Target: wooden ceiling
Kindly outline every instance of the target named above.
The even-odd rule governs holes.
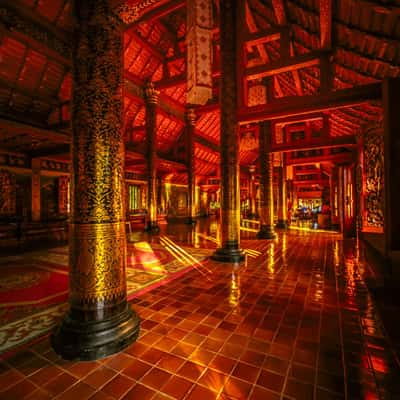
[[[328,141],[339,137],[354,137],[361,128],[382,118],[382,111],[378,84],[386,77],[397,77],[400,73],[400,1],[338,0],[246,0],[246,26],[243,34],[244,88],[261,82],[269,87],[267,105],[247,107],[245,98],[238,115],[245,130],[261,119],[274,119],[274,126],[303,125],[305,130],[317,113],[323,122],[320,127]],[[72,12],[70,0],[14,0],[1,2],[0,8],[0,151],[16,152],[45,157],[67,152],[70,139],[71,53]],[[152,7],[124,33],[125,100],[124,104],[127,150],[127,170],[144,172],[144,122],[143,83],[150,78],[161,92],[157,119],[157,143],[160,160],[160,173],[175,173],[176,182],[185,182],[185,164],[184,116],[186,100],[186,9],[184,0],[161,1],[159,7]],[[214,39],[214,98],[208,105],[198,107],[195,140],[196,173],[201,177],[217,176],[219,169],[219,143],[220,129],[218,99],[219,69],[218,0],[213,3],[215,20]],[[258,160],[257,150],[240,150],[240,161],[244,169]]]

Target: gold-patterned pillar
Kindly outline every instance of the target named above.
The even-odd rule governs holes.
[[[75,29],[73,45],[72,170],[72,187],[73,203],[70,230],[70,277],[69,310],[57,331],[52,337],[52,344],[56,352],[66,359],[91,360],[101,358],[119,351],[126,347],[137,338],[139,330],[139,320],[127,301],[126,272],[126,241],[123,193],[124,179],[124,145],[122,133],[123,83],[123,62],[122,31],[111,11],[111,0],[74,0]]]
[[[250,218],[255,218],[257,214],[256,205],[256,193],[255,180],[255,176],[256,166],[254,165],[250,165],[249,168],[249,210],[250,212],[248,216]]]
[[[195,164],[195,149],[194,144],[195,126],[196,118],[195,113],[193,108],[188,108],[186,111],[186,123],[187,145],[188,145],[187,152],[188,183],[188,224],[196,224],[196,213],[197,207],[196,203]]]
[[[147,173],[148,184],[147,187],[147,217],[145,230],[156,234],[160,229],[157,220],[157,164],[156,131],[157,106],[159,95],[159,91],[156,90],[152,82],[147,82],[145,89],[146,120],[146,151]]]
[[[345,221],[345,203],[344,198],[345,194],[344,181],[344,166],[338,166],[338,190],[337,188],[338,196],[338,203],[337,201],[338,208],[339,226],[340,232],[344,233]]]
[[[281,163],[278,168],[278,197],[279,201],[278,210],[278,219],[276,227],[282,229],[287,229],[288,226],[287,221],[287,200],[286,179],[286,175],[285,154],[281,152]]]
[[[257,234],[257,238],[264,239],[272,239],[276,238],[276,234],[274,230],[274,212],[273,189],[273,155],[271,152],[272,130],[271,121],[264,121],[260,124],[259,147],[260,170],[261,178],[260,182],[261,188],[260,224],[260,229]]]
[[[375,173],[375,181],[380,182],[378,192],[384,191],[384,204],[378,203],[378,207],[384,210],[384,221],[383,221],[385,245],[385,257],[390,268],[390,278],[392,286],[400,287],[400,237],[399,233],[400,219],[400,209],[399,205],[400,195],[400,187],[398,183],[400,178],[400,159],[399,155],[400,143],[399,135],[400,127],[400,118],[399,114],[400,102],[400,79],[397,77],[384,80],[383,85],[384,131],[384,150],[379,159],[383,158],[384,170],[383,180],[380,176],[381,172],[377,162]]]
[[[37,158],[32,160],[32,165],[31,163],[32,168],[31,183],[31,196],[32,200],[31,205],[31,220],[36,222],[41,220],[41,176],[40,172],[41,168],[41,160]]]
[[[60,176],[58,179],[58,210],[59,214],[63,215],[67,215],[69,207],[68,208],[69,196],[69,186],[70,178],[67,176]]]
[[[221,82],[220,90],[221,116],[221,130],[220,134],[221,148],[221,213],[220,217],[221,229],[221,247],[216,250],[212,256],[214,260],[222,262],[241,262],[244,258],[244,254],[240,248],[240,196],[238,151],[239,147],[239,137],[237,117],[237,60],[237,29],[242,22],[237,19],[237,15],[244,13],[244,1],[220,0],[220,26]]]

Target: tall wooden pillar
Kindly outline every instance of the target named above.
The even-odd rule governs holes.
[[[272,131],[271,121],[265,121],[260,124],[259,147],[260,170],[261,176],[260,185],[261,183],[261,195],[260,218],[260,229],[257,235],[258,238],[263,239],[272,239],[276,238],[276,234],[274,230],[274,213],[273,190],[273,154],[271,153]]]
[[[69,184],[70,180],[69,176],[60,176],[58,179],[58,210],[59,214],[64,215],[68,214],[69,204]]]
[[[159,232],[159,228],[157,220],[157,160],[156,137],[156,128],[157,106],[159,95],[159,91],[155,90],[153,82],[148,82],[145,89],[146,119],[146,145],[147,177],[148,181],[147,190],[147,218],[145,230],[155,233]]]
[[[287,229],[288,225],[287,224],[287,202],[286,179],[286,168],[284,160],[284,155],[282,152],[281,157],[281,164],[278,168],[278,190],[279,194],[278,196],[279,200],[278,211],[278,219],[276,227],[282,229]]]
[[[188,179],[188,218],[187,222],[190,224],[196,224],[196,200],[195,167],[195,150],[194,146],[195,124],[195,113],[193,108],[188,108],[186,111],[186,128],[188,151],[187,157]]]
[[[72,161],[73,168],[72,183],[73,204],[70,228],[70,277],[69,310],[57,331],[52,337],[52,343],[56,352],[66,359],[93,360],[115,353],[126,347],[137,338],[139,330],[139,320],[127,301],[126,276],[126,242],[123,194],[124,146],[122,132],[123,83],[122,32],[117,22],[112,15],[110,0],[76,0],[74,4],[75,24],[73,55],[73,118]]]
[[[41,167],[41,159],[32,159],[32,165],[31,188],[31,196],[32,200],[31,205],[31,220],[36,222],[41,220],[41,177],[40,173]]]
[[[337,203],[338,209],[339,227],[340,231],[343,235],[344,232],[345,226],[345,202],[344,198],[345,194],[344,181],[344,166],[338,166],[338,191],[337,189],[338,195]]]
[[[249,168],[249,207],[250,211],[249,216],[251,218],[255,218],[257,213],[256,206],[256,193],[255,180],[255,176],[256,166],[254,165],[250,165]]]
[[[399,115],[400,105],[400,78],[391,78],[384,81],[383,88],[384,124],[384,189],[385,195],[384,218],[385,255],[391,268],[392,277],[396,285],[400,287],[400,236],[398,231],[400,224],[400,209],[399,205],[400,195],[400,159],[399,155],[400,143],[399,133],[400,129],[400,119]]]
[[[240,248],[240,197],[239,174],[239,162],[238,155],[239,143],[237,115],[237,44],[236,40],[237,28],[244,21],[238,21],[237,14],[244,12],[244,1],[220,0],[220,34],[221,56],[221,91],[220,95],[221,107],[221,224],[221,247],[216,250],[212,257],[215,261],[228,262],[241,262],[244,258],[244,254]]]

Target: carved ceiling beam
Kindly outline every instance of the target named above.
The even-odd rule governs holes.
[[[334,137],[316,138],[303,143],[292,143],[276,144],[272,144],[272,152],[280,152],[303,151],[315,149],[331,148],[338,147],[353,147],[357,144],[355,135],[349,136],[344,136]]]
[[[300,158],[294,158],[288,157],[286,160],[286,165],[305,165],[319,163],[329,162],[335,164],[341,164],[351,162],[353,159],[353,152],[345,152],[347,153],[328,154],[317,156],[308,157]]]
[[[323,56],[324,52],[312,52],[310,53],[304,54],[293,57],[286,60],[282,59],[269,63],[265,65],[260,65],[246,68],[245,73],[249,80],[265,77],[277,75],[282,73],[318,65],[320,64],[321,57]]]
[[[151,44],[145,39],[141,37],[138,33],[133,30],[130,30],[128,34],[137,42],[143,47],[147,50],[148,50],[150,54],[160,61],[164,61],[164,55],[163,53],[159,51],[157,47]]]
[[[266,120],[284,119],[284,118],[331,110],[346,107],[350,107],[363,104],[373,100],[382,100],[382,85],[378,83],[355,87],[348,89],[337,90],[333,92],[325,94],[297,97],[299,96],[276,99],[275,101],[265,105],[243,108],[239,114],[239,121],[242,123],[256,122]]]
[[[0,118],[0,129],[1,137],[4,138],[9,133],[11,136],[21,134],[27,134],[33,137],[44,138],[48,139],[54,143],[68,143],[72,140],[70,134],[67,134],[54,131],[25,124],[21,122],[12,121],[8,119],[4,118]]]
[[[46,148],[42,148],[34,150],[27,151],[27,155],[32,158],[47,158],[57,156],[70,154],[70,148],[71,150],[70,144],[66,143],[64,144],[60,144],[56,146]]]
[[[272,4],[274,11],[276,20],[278,25],[285,25],[287,24],[287,20],[286,13],[284,5],[283,0],[272,0]]]
[[[332,20],[333,4],[332,0],[320,0],[320,19],[319,17],[320,23],[320,40],[321,48],[326,50],[330,50],[332,46]]]
[[[160,94],[159,99],[158,106],[160,111],[167,117],[178,121],[183,124],[185,123],[185,108],[177,102],[172,104],[171,99],[167,96]],[[125,72],[125,77],[127,78],[125,82],[125,89],[127,94],[133,97],[141,102],[144,102],[144,96],[143,89],[144,83],[139,80],[139,79],[129,72]],[[219,146],[210,141],[198,134],[195,139],[195,140],[209,148],[214,151],[219,151]],[[197,114],[197,107],[196,112]]]
[[[36,49],[40,52],[62,63],[70,63],[72,51],[70,43],[71,39],[70,35],[60,29],[55,27],[46,19],[25,6],[20,0],[5,3],[0,6],[0,24],[3,25],[10,35],[22,41],[23,43]]]
[[[66,103],[58,100],[54,97],[47,96],[38,94],[37,90],[31,90],[15,85],[15,84],[0,77],[0,86],[8,89],[30,98],[34,101],[36,100],[55,107],[59,107]]]
[[[163,4],[158,4],[156,8],[144,13],[137,22],[139,24],[145,22],[152,22],[168,15],[186,6],[186,0],[174,0],[172,1],[164,1]],[[159,0],[159,3],[162,3],[162,1]]]

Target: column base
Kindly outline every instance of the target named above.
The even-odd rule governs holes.
[[[274,230],[273,226],[269,225],[263,225],[260,227],[260,231],[255,236],[259,239],[275,239],[277,236]]]
[[[283,229],[287,229],[288,227],[287,221],[285,220],[278,220],[277,224],[275,226],[276,228]]]
[[[196,219],[192,217],[188,217],[186,221],[185,220],[185,224],[192,225],[196,225],[197,221]]]
[[[147,232],[154,234],[156,234],[160,232],[160,228],[157,222],[158,221],[148,221],[147,223],[146,221],[145,229],[143,229]]]
[[[210,258],[215,261],[219,262],[234,263],[238,263],[245,260],[245,255],[241,249],[235,244],[230,246],[219,248],[213,253]]]
[[[121,351],[127,347],[137,339],[139,332],[140,320],[128,303],[126,309],[117,315],[107,319],[93,322],[89,322],[81,320],[73,319],[70,314],[67,314],[61,324],[51,338],[51,344],[56,353],[64,359],[87,361],[103,358]]]

